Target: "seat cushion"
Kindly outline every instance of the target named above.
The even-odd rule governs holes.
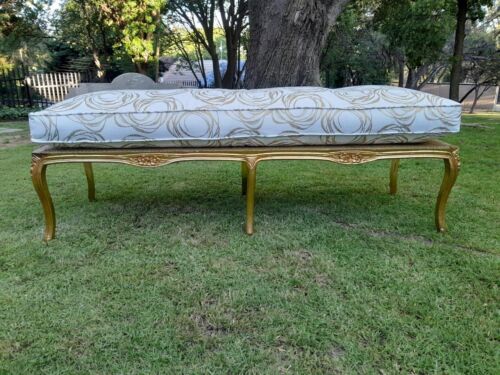
[[[64,147],[214,147],[237,146],[280,146],[422,142],[432,137],[460,131],[461,105],[453,101],[419,91],[389,86],[358,86],[338,89],[330,89],[315,87],[294,87],[251,90],[197,89],[163,90],[134,90],[104,91],[86,94],[62,101],[44,110],[30,114],[29,119],[32,142],[56,145]]]

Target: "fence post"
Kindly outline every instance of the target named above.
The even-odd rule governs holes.
[[[27,81],[29,78],[29,69],[28,69],[23,65],[22,64],[23,74],[23,83],[27,98],[29,106],[32,107],[33,105],[33,101],[30,88],[29,82]]]

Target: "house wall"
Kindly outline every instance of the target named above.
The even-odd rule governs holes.
[[[487,90],[479,100],[476,106],[475,111],[477,112],[500,111],[500,103],[497,104],[499,87],[492,86]],[[421,91],[447,98],[449,97],[449,84],[435,84],[429,83],[422,88]],[[474,98],[474,93],[471,93],[463,103],[463,111],[469,111],[472,105]],[[460,97],[461,97],[474,86],[471,84],[460,84]]]

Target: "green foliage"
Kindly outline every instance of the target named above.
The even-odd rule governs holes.
[[[495,0],[468,0],[468,9],[467,13],[468,19],[474,22],[479,20],[483,20],[486,15],[486,11],[487,7],[491,7],[495,4]]]
[[[240,68],[241,48],[245,43],[242,37],[248,25],[248,0],[170,0],[168,16],[170,24],[168,28],[173,48],[196,76],[194,65],[201,65],[204,58],[208,54],[212,60],[214,87],[235,88],[238,84],[241,72]],[[227,60],[226,66],[223,70],[220,62],[221,58]],[[201,74],[206,84],[207,80],[205,72],[201,70]],[[225,52],[219,49],[223,40],[225,45]]]
[[[48,0],[35,0],[28,3],[21,0],[11,0],[9,1],[3,1],[0,5],[0,37],[2,42],[1,47],[14,49],[31,38],[45,36],[43,29],[45,25],[41,16],[44,10],[44,6],[48,4]]]
[[[34,111],[37,110],[31,107],[16,107],[0,106],[0,121],[13,120],[18,120],[25,119],[27,118],[29,113]]]
[[[500,79],[500,53],[496,47],[496,42],[493,33],[483,30],[474,27],[465,40],[464,62],[463,71],[464,78],[477,84],[497,85]]]
[[[246,26],[246,1],[212,0],[171,0],[170,7],[178,10],[175,18],[161,18],[166,12],[168,0],[62,0],[61,7],[51,22],[47,23],[47,9],[52,0],[6,0],[0,4],[0,69],[9,69],[19,63],[36,70],[48,69],[85,70],[93,66],[102,77],[112,78],[116,74],[134,69],[144,72],[151,71],[156,60],[159,46],[168,54],[180,57],[194,65],[207,58],[217,59],[224,58],[235,60],[234,54],[245,41],[239,39]],[[438,70],[439,75],[449,67],[451,46],[445,47],[447,41],[451,41],[456,24],[458,0],[352,0],[340,18],[330,36],[322,63],[322,75],[329,86],[387,82],[394,66],[406,67],[421,82]],[[493,6],[494,0],[467,0],[467,18],[473,24],[485,18],[488,8]],[[221,40],[225,46],[225,52],[218,52]],[[56,27],[54,33],[48,31],[49,25]],[[226,38],[225,32],[232,37]]]
[[[97,0],[106,18],[106,24],[111,27],[120,32],[120,43],[131,58],[134,63],[147,63],[152,61],[155,56],[155,49],[159,36],[161,24],[161,15],[166,10],[167,0],[130,0],[126,1],[116,0],[109,1]]]
[[[323,74],[327,85],[332,86],[371,83],[386,83],[393,68],[400,77],[402,84],[407,72],[406,87],[417,88],[420,83],[445,75],[449,64],[452,47],[449,43],[452,39],[456,24],[457,0],[354,0],[342,13],[331,35],[322,63]],[[484,17],[485,10],[484,6],[491,4],[489,0],[469,1],[469,19],[476,20]]]
[[[88,55],[95,51],[101,54],[106,53],[111,54],[113,45],[118,42],[115,30],[107,25],[103,14],[100,10],[98,1],[94,0],[89,0],[85,1],[79,0],[66,0],[62,5],[61,9],[57,12],[53,22],[56,29],[58,41],[66,46],[80,51],[82,55]]]
[[[81,56],[91,56],[93,65],[100,71],[121,69],[130,70],[130,64],[127,60],[132,61],[145,72],[148,63],[154,61],[156,47],[160,32],[160,18],[166,7],[166,0],[132,0],[128,1],[108,0],[66,0],[61,10],[57,15],[55,22],[58,32],[58,38],[70,48],[79,51]]]
[[[387,38],[391,49],[400,51],[405,57],[405,62],[408,67],[414,69],[423,65],[436,61],[441,55],[446,42],[452,34],[455,20],[454,15],[454,9],[450,4],[449,0],[384,0],[375,13],[375,21],[378,28]]]
[[[186,57],[185,54],[187,54],[187,57],[193,61],[196,61],[199,57],[197,51],[198,47],[203,59],[210,59],[211,57],[205,48],[200,48],[199,43],[193,39],[192,33],[186,29],[173,26],[175,27],[168,27],[162,38],[162,49],[167,56],[182,58]],[[223,45],[225,51],[225,41],[224,30],[221,28],[214,28],[214,43],[218,46]],[[224,58],[224,50],[222,56]],[[184,52],[180,49],[184,49]]]
[[[116,30],[106,24],[104,16],[96,0],[66,0],[55,16],[53,22],[56,29],[57,40],[60,44],[54,47],[55,60],[54,65],[55,69],[61,69],[75,71],[82,71],[92,69],[96,69],[99,76],[104,77],[113,64],[115,51],[114,47],[119,41]]]
[[[23,63],[34,68],[42,67],[50,58],[49,52],[46,45],[49,36],[46,31],[47,27],[45,16],[45,10],[50,0],[33,0],[28,2],[21,0],[10,0],[0,2],[0,56],[2,68],[8,68],[18,63]]]
[[[384,36],[374,30],[370,19],[363,7],[352,5],[347,7],[338,19],[336,24],[329,36],[329,40],[323,55],[321,67],[323,76],[326,86],[331,87],[338,87],[367,84],[388,84],[388,69],[390,64],[384,51],[386,42]]]
[[[14,64],[10,61],[9,57],[4,55],[0,55],[0,71],[7,71],[11,70],[14,66]]]

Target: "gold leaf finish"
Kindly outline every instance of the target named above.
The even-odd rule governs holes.
[[[367,152],[334,152],[329,154],[329,157],[333,162],[345,164],[356,164],[365,163],[376,159],[376,154]]]
[[[436,204],[435,215],[435,223],[438,231],[445,231],[445,211],[448,198],[459,172],[460,162],[458,148],[440,141],[435,140],[417,144],[367,145],[323,146],[275,147],[190,148],[108,149],[62,149],[43,147],[33,152],[31,170],[33,183],[42,205],[45,219],[44,241],[54,239],[56,225],[54,208],[45,176],[47,165],[69,163],[83,163],[87,179],[89,200],[95,200],[95,190],[92,163],[119,163],[142,167],[155,167],[177,162],[199,160],[233,161],[241,163],[243,192],[246,200],[246,222],[244,227],[247,234],[254,234],[254,214],[257,166],[261,162],[271,160],[323,160],[343,164],[358,164],[380,160],[391,160],[390,193],[395,194],[397,190],[397,175],[400,159],[428,158],[444,160],[445,172]]]
[[[458,148],[452,152],[452,157],[455,161],[457,165],[458,170],[462,169],[461,168],[461,161]]]
[[[138,166],[147,167],[155,167],[163,165],[167,163],[170,159],[168,156],[160,154],[141,154],[137,155],[132,155],[127,157],[129,164]]]

